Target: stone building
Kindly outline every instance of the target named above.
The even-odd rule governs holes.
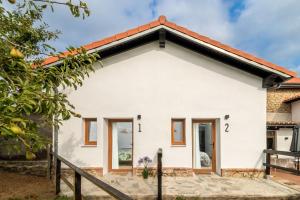
[[[300,83],[300,78],[294,78],[287,81],[282,84],[277,88],[268,89],[267,96],[267,148],[276,150],[281,151],[288,151],[292,150],[291,147],[294,135],[294,140],[297,136],[296,129],[300,123],[300,102]],[[288,157],[281,156],[279,160],[284,165],[288,165]]]

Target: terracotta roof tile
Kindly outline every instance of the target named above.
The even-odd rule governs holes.
[[[267,121],[267,125],[271,126],[270,125],[276,126],[285,125],[296,125],[300,123],[300,122],[290,121]]]
[[[160,25],[160,22],[158,21],[154,21],[149,24],[150,28],[152,28],[156,27]]]
[[[161,23],[159,24],[164,24],[166,21],[166,16],[162,15],[158,18],[158,21]]]
[[[163,25],[167,27],[175,30],[194,38],[209,44],[239,56],[270,68],[281,72],[294,77],[297,74],[282,67],[266,61],[262,59],[249,54],[240,50],[236,49],[212,39],[194,32],[186,28],[179,26],[174,23],[167,21],[166,16],[160,16],[158,19],[149,23],[127,31],[104,39],[99,41],[93,42],[84,46],[85,50],[89,50],[97,48],[110,43],[136,34],[150,29],[158,26]],[[58,61],[58,57],[48,57],[43,63],[43,65],[47,65]]]
[[[284,82],[284,84],[300,84],[300,78],[296,77],[295,77],[291,79],[289,79],[289,80]]]

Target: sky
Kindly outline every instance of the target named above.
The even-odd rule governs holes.
[[[61,51],[70,45],[75,46],[80,46],[116,34],[157,19],[161,15],[165,15],[168,20],[194,31],[236,48],[240,49],[297,72],[300,76],[300,0],[86,0],[91,11],[91,16],[83,20],[80,18],[74,18],[66,7],[56,6],[54,14],[50,11],[45,14],[45,21],[48,23],[52,30],[57,29],[62,31],[61,37],[52,44]]]

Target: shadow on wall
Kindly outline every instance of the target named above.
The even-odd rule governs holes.
[[[172,55],[185,61],[191,63],[196,66],[202,67],[208,70],[229,78],[233,79],[246,84],[259,90],[263,90],[261,84],[258,84],[257,80],[260,78],[256,76],[239,69],[233,67],[227,64],[224,64],[214,59],[204,55],[192,51],[172,42],[169,42],[165,45],[169,45],[175,47],[180,47],[175,50],[168,48],[162,49],[158,47],[158,43],[154,42],[146,45],[151,48],[144,48],[134,49],[128,52],[119,54],[116,56],[111,57],[107,59],[103,60],[103,67],[107,67],[116,63],[121,62],[125,60],[128,60],[128,56],[135,57],[146,53],[152,51],[161,51],[168,54]],[[101,67],[97,64],[95,70],[99,70]],[[210,65],[204,64],[208,62],[214,65]],[[185,49],[187,51],[182,51],[181,49]],[[251,76],[254,78],[247,78]],[[195,56],[189,56],[193,54]],[[228,70],[224,70],[225,67]],[[204,60],[204,62],[200,60]],[[152,61],[155,62],[157,61]]]
[[[188,62],[189,62],[197,66],[202,67],[208,70],[240,82],[246,84],[259,90],[263,90],[262,85],[258,83],[256,79],[260,78],[256,76],[242,70],[235,68],[234,67],[227,64],[225,64],[219,61],[202,54],[195,52],[192,51],[185,48],[187,51],[183,53],[179,50],[175,51],[166,48],[166,52]],[[180,46],[180,45],[173,43],[171,43],[171,45],[176,47]],[[206,65],[207,61],[209,63],[214,63],[211,65]],[[195,55],[195,57],[188,56],[187,55],[187,54],[191,55]],[[249,76],[253,77],[254,78],[249,78]],[[228,70],[224,70],[225,67]],[[201,59],[205,61],[201,61],[201,60]],[[198,59],[193,59],[196,58]]]
[[[76,149],[81,146],[81,141],[75,138],[74,135],[77,134],[73,132],[69,135],[72,135],[67,139],[69,140],[64,141],[62,144],[58,145],[58,154],[67,160],[74,164],[78,166],[82,166],[87,164],[81,161],[83,160],[77,159],[78,155],[76,155]],[[58,133],[59,137],[61,134],[65,134],[61,131],[59,131]]]
[[[260,156],[256,162],[254,167],[255,169],[259,169],[263,167],[263,164],[261,163],[265,162],[265,155],[264,157],[265,153],[264,155],[263,151],[262,149],[262,154],[261,152]]]

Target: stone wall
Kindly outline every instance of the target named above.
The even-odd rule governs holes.
[[[47,161],[0,161],[0,171],[15,172],[22,174],[34,175],[39,176],[46,176],[47,174]]]
[[[191,168],[162,168],[163,176],[176,177],[174,176],[184,177],[193,176],[193,169]],[[133,173],[133,174],[138,176],[142,176],[142,174],[143,168],[134,168]],[[157,172],[156,168],[151,168],[153,167],[147,169],[149,169],[149,175],[152,176],[156,176]]]
[[[243,178],[241,177],[250,178],[263,178],[265,173],[264,174],[264,170],[260,169],[241,169],[234,168],[230,169],[221,169],[221,176],[224,177],[236,177]]]
[[[291,112],[291,106],[292,105],[288,104],[282,102],[287,99],[295,96],[300,94],[300,88],[296,89],[282,88],[280,89],[268,89],[267,96],[267,112],[289,113]]]

